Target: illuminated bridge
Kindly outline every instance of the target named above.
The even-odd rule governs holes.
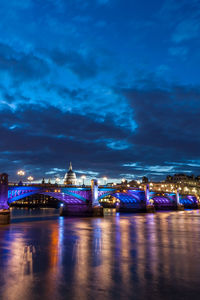
[[[63,215],[78,216],[90,216],[95,215],[99,216],[103,214],[103,209],[99,203],[100,200],[108,196],[112,196],[116,201],[119,211],[124,211],[128,212],[137,211],[151,211],[165,209],[194,208],[198,208],[198,202],[195,196],[189,195],[185,196],[179,195],[178,190],[176,193],[154,192],[149,190],[149,186],[147,184],[145,190],[127,187],[116,187],[98,186],[97,180],[91,180],[91,186],[81,187],[74,186],[70,187],[69,186],[65,187],[56,185],[21,185],[23,186],[15,185],[8,185],[8,178],[7,174],[0,174],[0,213],[6,213],[9,209],[9,204],[31,195],[38,194],[48,195],[57,199],[63,203],[63,207],[61,212]]]

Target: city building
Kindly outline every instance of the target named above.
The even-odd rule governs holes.
[[[175,183],[180,182],[178,183],[184,182],[191,183],[191,184],[195,182],[195,177],[194,175],[178,174],[174,174],[173,176],[169,175],[166,178],[166,182],[173,182]]]
[[[76,185],[76,175],[74,171],[73,173],[72,166],[71,162],[70,161],[69,169],[67,173],[65,175],[64,180],[64,184],[67,185]]]

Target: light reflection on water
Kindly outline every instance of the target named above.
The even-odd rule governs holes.
[[[9,300],[66,299],[166,299],[199,299],[200,287],[199,283],[200,273],[200,215],[199,210],[179,212],[164,212],[153,214],[142,214],[112,215],[101,218],[84,218],[80,219],[59,217],[55,209],[28,212],[25,210],[13,211],[13,217],[12,224],[0,227],[0,299]]]

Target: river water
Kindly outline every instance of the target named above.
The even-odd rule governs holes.
[[[23,209],[13,209],[11,225],[0,226],[0,300],[43,300],[78,299],[82,300],[115,299],[200,299],[200,210],[190,210],[178,212],[161,212],[153,214],[120,214],[108,215],[103,218],[69,218],[59,217],[57,210],[53,209],[27,210]]]

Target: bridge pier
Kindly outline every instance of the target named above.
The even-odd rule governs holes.
[[[197,201],[197,209],[200,209],[200,203],[198,198]]]
[[[146,212],[149,213],[155,213],[155,208],[154,204],[152,204],[150,203],[149,188],[149,184],[146,184],[145,189],[145,196],[146,208]]]
[[[93,179],[92,181],[91,179],[91,190],[88,194],[88,198],[85,203],[79,204],[64,204],[60,209],[60,214],[61,216],[82,217],[102,217],[103,215],[103,207],[99,205],[98,196],[98,184],[97,180]]]
[[[82,204],[64,204],[60,209],[60,214],[61,216],[76,217],[92,217],[93,215],[93,209],[91,204],[84,203]]]
[[[9,209],[7,210],[0,210],[0,225],[6,225],[10,223],[10,211]]]
[[[5,173],[1,174],[0,175],[0,225],[10,224],[10,212],[9,207],[7,203],[8,199],[8,175]]]
[[[182,211],[184,210],[184,205],[180,203],[180,199],[179,190],[177,187],[176,194],[176,204],[177,210]]]
[[[77,217],[102,217],[103,215],[103,207],[99,206],[94,206],[94,207],[90,204],[74,204],[67,205],[69,204],[64,204],[60,209],[60,216]]]
[[[103,207],[99,204],[98,189],[98,181],[96,179],[92,179],[91,182],[91,188],[92,204],[92,216],[97,217],[97,216],[99,217],[103,217],[104,213],[103,212]]]
[[[151,205],[146,205],[146,212],[149,213],[155,213],[155,209],[154,205],[150,204]]]

